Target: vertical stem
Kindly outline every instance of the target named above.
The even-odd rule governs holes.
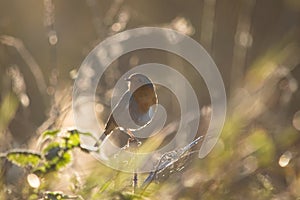
[[[216,0],[204,0],[201,23],[201,32],[200,39],[201,43],[208,52],[211,53],[212,49],[213,35],[214,31],[215,15],[216,4]]]
[[[238,86],[242,83],[246,61],[247,52],[248,48],[250,48],[252,44],[252,40],[251,30],[252,16],[254,8],[255,8],[256,0],[241,0],[241,9],[239,14],[234,41],[233,57],[232,61],[231,80],[230,92],[232,96],[233,95]]]
[[[136,172],[134,172],[133,177],[133,193],[135,193],[138,186],[137,183],[138,185],[138,176]]]

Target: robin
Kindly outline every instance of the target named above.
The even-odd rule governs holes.
[[[113,109],[106,123],[103,134],[100,136],[100,140],[104,140],[108,136],[117,128],[126,132],[130,136],[131,140],[135,140],[138,141],[131,132],[147,125],[151,120],[156,109],[152,108],[154,104],[155,106],[158,102],[155,86],[150,79],[146,76],[138,73],[134,73],[124,80],[128,81],[128,90],[124,94],[117,105]],[[123,114],[129,112],[131,119],[124,119],[122,117]],[[123,123],[117,123],[115,119],[116,116],[120,117]],[[128,120],[132,121],[138,126],[130,127],[131,126]],[[94,145],[98,147],[98,143]],[[128,118],[128,115],[123,115],[125,116]],[[128,121],[128,123],[125,122]]]

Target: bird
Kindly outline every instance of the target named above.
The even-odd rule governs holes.
[[[151,122],[153,116],[156,111],[156,107],[154,105],[158,105],[158,101],[155,84],[145,75],[138,73],[132,73],[129,77],[125,79],[128,83],[128,88],[126,92],[122,96],[119,101],[116,105],[112,110],[105,125],[104,130],[102,134],[99,139],[102,141],[108,136],[116,129],[124,130],[130,137],[131,141],[135,141],[139,142],[132,133],[131,131],[134,131],[144,127]],[[119,124],[114,116],[117,116],[121,118],[123,123]],[[130,120],[134,122],[137,126],[131,127],[129,122]],[[122,116],[128,117],[128,112],[131,118],[132,119],[123,119]],[[94,146],[99,146],[98,141]],[[125,122],[128,121],[128,123]]]

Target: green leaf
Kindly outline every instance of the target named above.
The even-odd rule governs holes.
[[[53,137],[57,136],[57,133],[59,133],[59,130],[46,130],[46,131],[42,133],[43,138],[48,137],[46,136]]]
[[[78,132],[79,136],[80,135],[88,136],[92,138],[96,141],[98,141],[98,137],[97,139],[92,133],[86,132]]]
[[[61,148],[59,143],[57,142],[53,142],[51,143],[43,149],[43,153],[46,159],[46,160],[51,161],[49,160],[54,160],[56,158],[57,160],[59,156],[61,151],[62,151],[62,148]]]
[[[71,153],[69,152],[64,152],[63,154],[57,162],[56,165],[56,170],[58,170],[64,167],[66,167],[69,163],[70,165],[70,163],[72,159]]]
[[[73,133],[71,132],[67,145],[68,148],[71,148],[80,146],[80,138],[78,133]]]
[[[47,162],[45,163],[46,171],[53,170],[53,169],[58,170],[68,165],[71,161],[71,154],[66,149],[66,148],[61,147],[61,144],[57,142],[53,142],[48,145],[48,146],[44,148],[43,152],[44,154],[45,159],[46,157]]]
[[[40,154],[39,153],[31,152],[27,150],[15,150],[7,153],[6,158],[11,162],[21,167],[28,167],[26,166],[36,167],[40,162],[42,158]]]
[[[33,173],[34,173],[38,175],[45,174],[46,173],[48,169],[47,170],[47,166],[48,165],[44,164],[40,166],[33,171]]]
[[[78,199],[79,197],[80,196],[73,195],[69,195],[62,193],[64,192],[56,191],[47,191],[43,193],[43,199],[56,200],[71,199]]]

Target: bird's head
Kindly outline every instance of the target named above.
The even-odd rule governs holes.
[[[124,79],[129,82],[129,89],[130,91],[134,91],[135,90],[143,85],[149,84],[151,85],[153,84],[151,80],[146,76],[142,74],[137,73],[133,73],[135,74],[131,74],[128,78]]]

